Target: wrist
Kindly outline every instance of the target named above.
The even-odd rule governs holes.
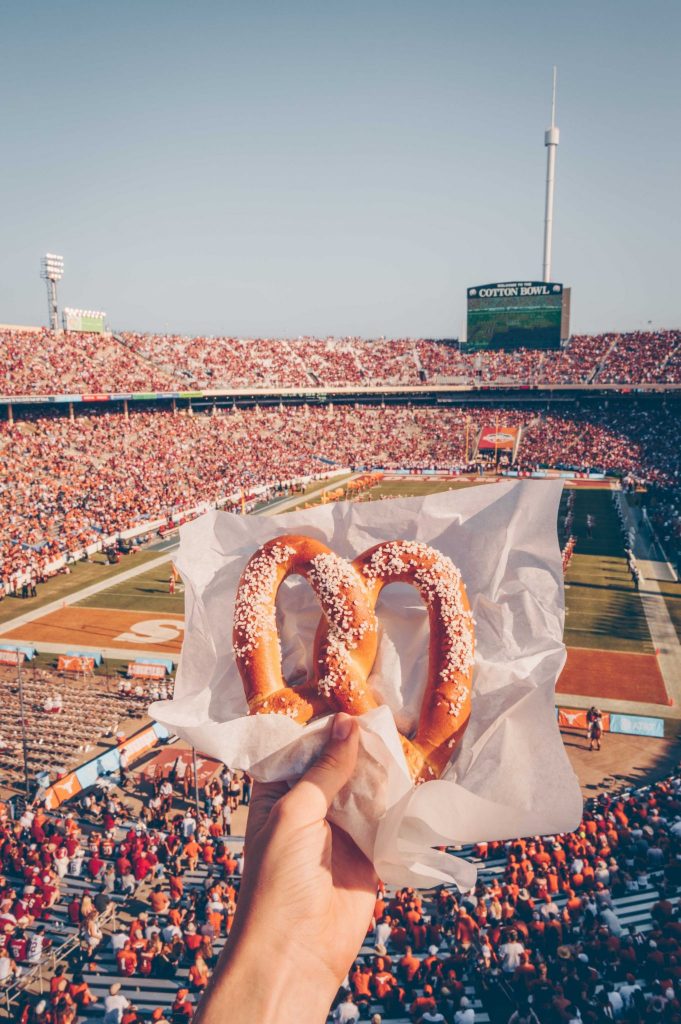
[[[237,945],[229,938],[208,989],[202,1000],[195,1024],[225,1024],[225,1008],[229,1009],[230,1024],[306,1024],[324,1024],[338,988],[336,981],[318,965],[306,964],[306,970],[297,969],[295,955],[282,956],[263,943],[255,949],[248,950],[244,944]]]

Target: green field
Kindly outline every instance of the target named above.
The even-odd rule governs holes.
[[[394,497],[421,496],[444,491],[469,488],[478,484],[472,484],[465,480],[456,480],[446,481],[426,477],[403,481],[394,478],[380,483],[366,492],[372,501],[384,497]]]
[[[566,577],[566,625],[564,637],[566,645],[630,652],[653,653],[654,649],[639,596],[634,587],[623,552],[618,521],[609,490],[576,490],[574,529],[578,544]],[[587,538],[585,519],[589,512],[595,516],[594,538]]]
[[[24,599],[14,596],[7,597],[0,605],[0,624],[28,612],[65,597],[102,580],[113,579],[119,574],[158,557],[158,552],[146,551],[123,556],[119,565],[110,566],[102,554],[95,554],[90,562],[78,562],[71,565],[71,574],[60,574],[39,586],[37,597]]]
[[[182,614],[184,609],[184,601],[180,583],[174,596],[168,593],[168,583],[171,571],[171,562],[167,561],[139,575],[115,585],[79,602],[81,606],[90,607],[124,609],[139,611]]]

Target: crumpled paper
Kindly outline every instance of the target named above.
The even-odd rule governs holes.
[[[379,541],[397,539],[424,541],[450,557],[461,570],[476,621],[476,652],[470,723],[442,779],[413,787],[396,730],[408,733],[415,726],[425,685],[428,651],[428,616],[415,588],[399,583],[383,590],[377,609],[380,625],[379,651],[369,683],[384,705],[360,718],[360,752],[354,776],[333,804],[329,817],[351,835],[386,883],[422,887],[455,882],[463,891],[475,885],[476,869],[466,860],[431,848],[438,846],[566,831],[575,827],[581,818],[582,796],[564,749],[555,717],[554,687],[565,660],[563,578],[556,526],[561,482],[510,481],[411,498],[362,503],[343,502],[272,516],[240,516],[214,511],[183,527],[177,565],[186,585],[186,629],[173,700],[153,703],[149,713],[199,750],[262,781],[295,780],[319,754],[330,731],[330,716],[302,727],[284,716],[248,716],[241,680],[233,658],[231,640],[234,597],[241,572],[256,548],[277,535],[301,533],[323,540],[335,553],[351,559]],[[321,612],[310,586],[297,576],[283,583],[277,603],[284,676],[290,683],[304,679],[311,668],[312,641]]]

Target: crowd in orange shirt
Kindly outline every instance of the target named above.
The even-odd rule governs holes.
[[[357,959],[334,1005],[346,1002],[365,1018],[378,1011],[387,1019],[408,1016],[416,1023],[442,1019],[448,1024],[472,1024],[475,1018],[465,987],[473,984],[494,1024],[505,1024],[518,1013],[542,1024],[626,1022],[630,1024],[677,1024],[681,1019],[681,937],[677,893],[681,878],[681,777],[675,775],[639,792],[600,796],[589,804],[577,831],[565,835],[481,844],[472,851],[485,862],[503,857],[502,870],[482,878],[468,894],[442,888],[429,896],[406,888],[391,895],[379,888],[367,943],[374,951]],[[201,814],[178,810],[178,788],[163,812],[147,811],[138,828],[121,829],[122,807],[115,797],[83,797],[80,809],[89,824],[85,831],[73,812],[47,816],[37,808],[12,822],[3,807],[0,831],[0,960],[8,956],[16,968],[28,965],[30,941],[60,899],[62,880],[76,871],[90,879],[91,891],[67,904],[68,918],[79,927],[80,944],[52,981],[48,998],[24,997],[23,1024],[68,1024],[91,1003],[92,964],[114,952],[115,969],[107,968],[116,995],[119,989],[128,1005],[122,1022],[136,1024],[143,1019],[133,1005],[134,978],[175,979],[179,967],[187,968],[169,1006],[155,1008],[151,1018],[178,1024],[189,1021],[215,962],[215,940],[229,934],[238,896],[242,860],[230,852],[209,795],[215,789],[207,782]],[[655,890],[645,933],[621,923],[612,899],[649,891]],[[134,912],[110,934],[101,924],[112,892],[126,893]],[[210,871],[206,885],[186,886],[184,876],[200,863]],[[231,775],[217,779],[225,801],[235,800]]]

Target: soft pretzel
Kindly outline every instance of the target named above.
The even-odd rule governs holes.
[[[425,544],[411,541],[390,541],[374,546],[355,559],[353,566],[363,575],[369,589],[372,612],[384,585],[401,582],[415,586],[427,608],[430,626],[428,672],[416,733],[410,740],[402,736],[403,748],[413,779],[424,782],[442,774],[467,726],[471,708],[471,688],[474,659],[474,625],[466,590],[459,570],[449,558]]]
[[[328,713],[326,686],[318,673],[315,679],[295,688],[285,685],[281,670],[281,651],[276,620],[276,597],[282,582],[290,575],[300,575],[310,583],[320,602],[323,612],[322,621],[327,622],[327,646],[329,662],[338,669],[338,697],[358,715],[368,709],[362,699],[377,650],[376,620],[364,580],[348,561],[334,554],[326,545],[310,537],[291,535],[277,538],[265,544],[251,557],[240,578],[235,601],[233,631],[233,647],[250,713],[283,713],[303,724],[315,716]]]
[[[376,602],[384,585],[399,582],[415,585],[428,609],[430,629],[428,676],[416,732],[412,739],[401,737],[409,769],[416,782],[440,777],[468,723],[474,654],[473,620],[461,574],[448,557],[422,543],[402,541],[385,542],[372,547],[350,563],[331,552],[324,544],[306,537],[287,536],[269,542],[253,555],[242,575],[236,597],[233,638],[235,654],[251,714],[269,712],[288,714],[302,724],[332,708],[358,715],[378,706],[367,685],[377,650]],[[275,599],[281,582],[290,574],[299,574],[309,580],[319,599],[323,612],[314,641],[314,678],[294,689],[285,685],[281,673],[281,655],[276,623]]]

